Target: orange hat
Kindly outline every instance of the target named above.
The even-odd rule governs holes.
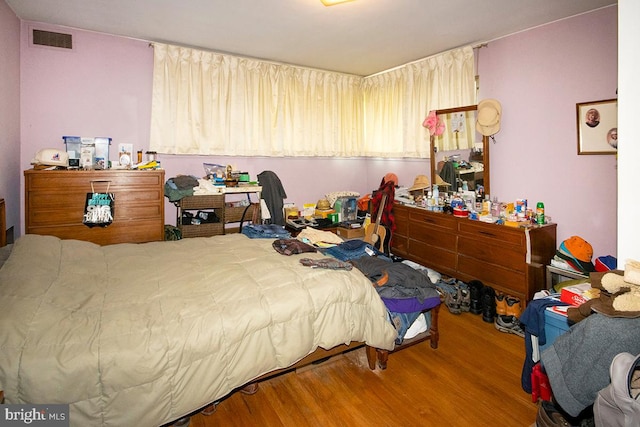
[[[563,242],[566,248],[574,257],[580,261],[585,262],[591,262],[593,254],[593,249],[591,245],[585,240],[578,236],[573,236]]]
[[[398,182],[398,178],[396,174],[390,172],[385,175],[383,179],[383,183],[388,183],[386,182],[392,181],[396,186],[399,185]]]

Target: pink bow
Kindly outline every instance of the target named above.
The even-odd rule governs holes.
[[[444,132],[445,126],[444,124],[436,114],[435,110],[431,110],[423,122],[422,126],[429,130],[430,135],[434,135],[439,136]]]

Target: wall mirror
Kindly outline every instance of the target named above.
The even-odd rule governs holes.
[[[477,105],[472,105],[464,107],[436,110],[436,114],[445,126],[442,135],[431,135],[430,140],[431,145],[430,174],[431,183],[439,184],[439,192],[454,192],[466,185],[469,191],[474,191],[482,186],[486,195],[490,194],[489,145],[489,138],[478,133],[475,128]]]

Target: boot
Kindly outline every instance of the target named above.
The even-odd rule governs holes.
[[[506,315],[513,316],[519,318],[522,312],[521,304],[520,299],[512,296],[507,296],[505,299],[506,311]]]
[[[470,301],[470,305],[469,312],[475,314],[482,314],[482,305],[481,298],[482,290],[485,286],[479,280],[473,280],[468,283]]]
[[[495,297],[496,303],[496,314],[499,315],[506,315],[507,313],[507,304],[506,295],[500,292],[498,292]]]
[[[496,315],[496,308],[495,293],[494,289],[488,286],[485,286],[482,291],[482,320],[488,323],[493,323]]]

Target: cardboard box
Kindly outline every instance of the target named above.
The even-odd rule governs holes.
[[[591,299],[589,292],[592,288],[590,283],[576,284],[578,285],[567,286],[561,289],[560,299],[564,302],[576,306],[578,306]]]
[[[365,234],[364,228],[353,228],[337,227],[336,234],[344,239],[349,239],[364,238]]]

